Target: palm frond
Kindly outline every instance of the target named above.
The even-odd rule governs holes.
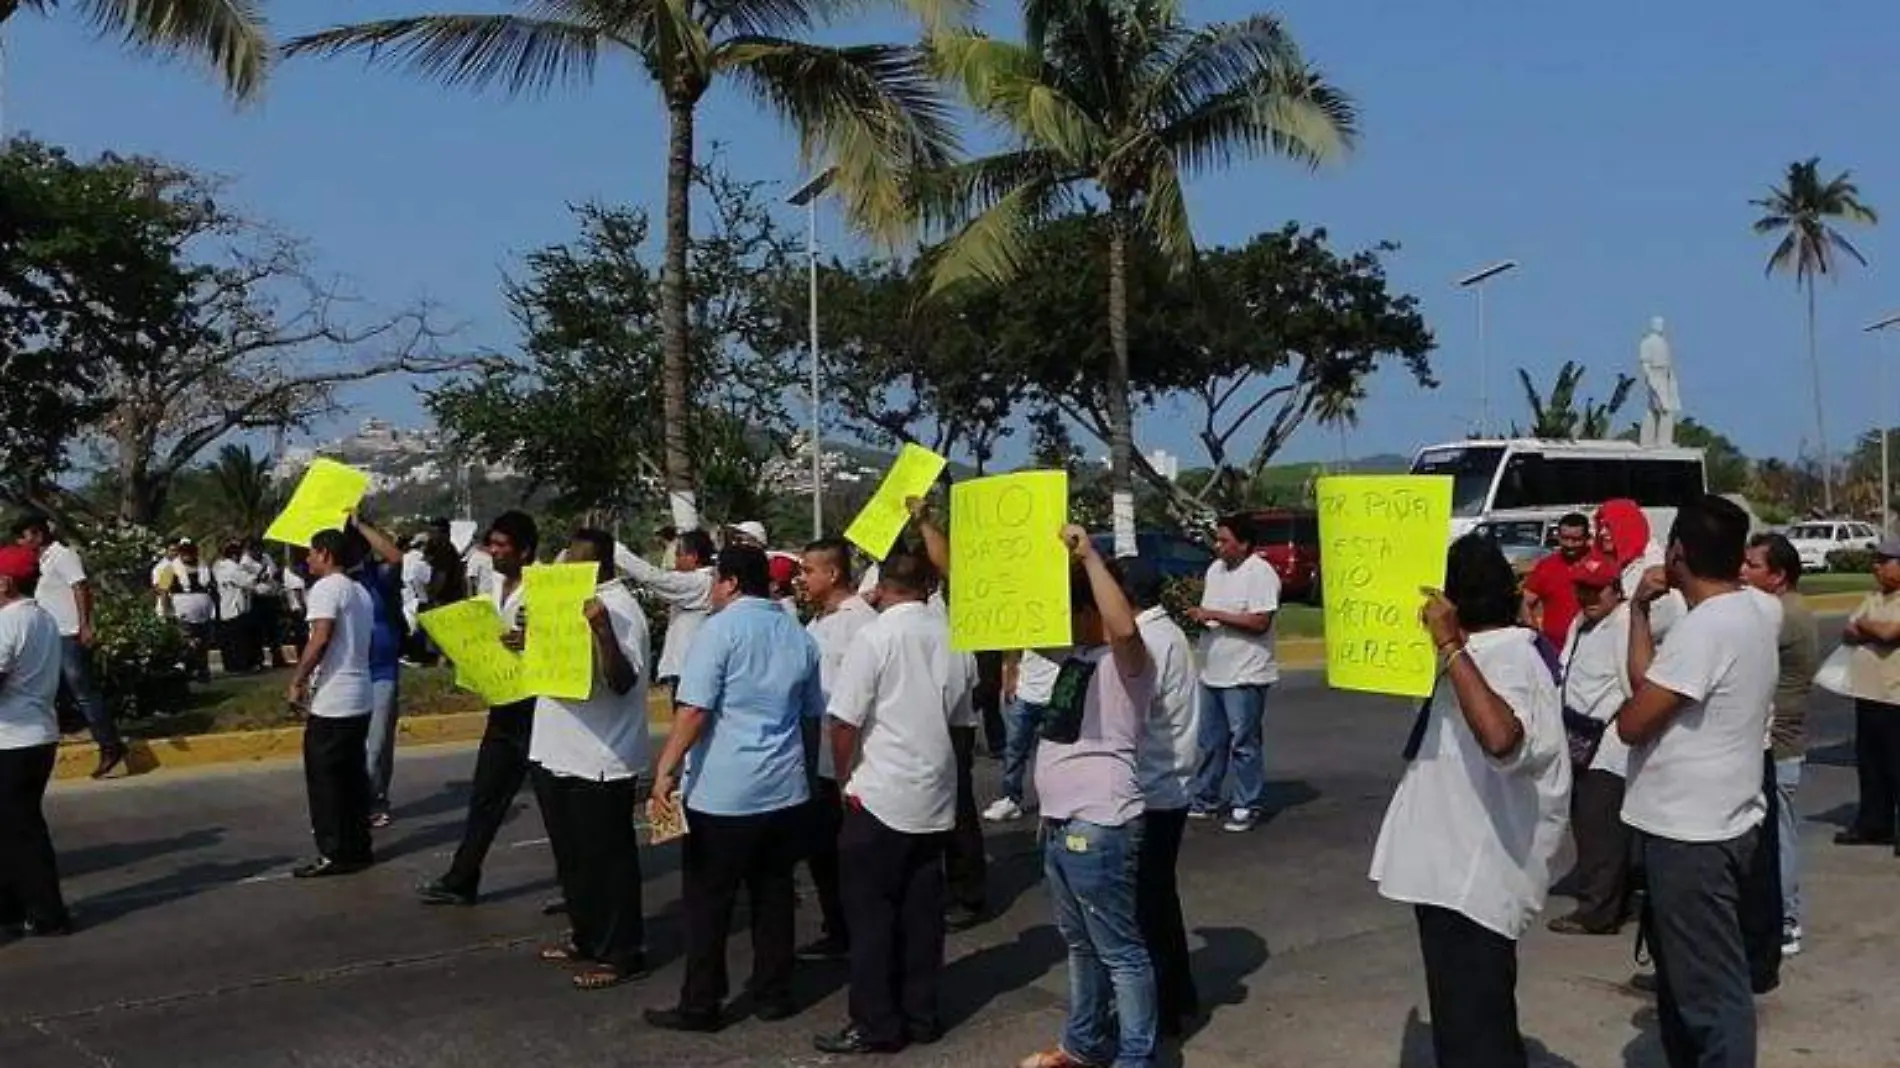
[[[498,83],[513,94],[543,91],[556,85],[585,83],[592,75],[603,38],[599,29],[565,21],[504,15],[437,15],[392,19],[337,27],[292,39],[282,48],[285,55],[361,53],[369,64],[385,63],[408,68],[450,86],[482,89]]]
[[[939,78],[957,87],[976,110],[1005,127],[1013,138],[1052,150],[1072,163],[1081,164],[1100,155],[1105,133],[1093,115],[1045,76],[1051,72],[1032,52],[1020,45],[999,41],[969,30],[932,36],[926,44],[929,69]]]
[[[1825,232],[1828,242],[1834,247],[1846,253],[1863,266],[1868,266],[1868,261],[1865,255],[1843,235],[1828,227]]]
[[[736,35],[779,35],[811,28],[821,19],[819,8],[825,6],[835,9],[856,8],[857,4],[835,4],[826,5],[808,0],[706,0],[701,6],[704,13],[698,21],[710,32],[724,31]]]
[[[1178,171],[1171,160],[1163,155],[1149,172],[1142,207],[1142,226],[1156,248],[1176,271],[1184,270],[1191,264],[1195,252],[1191,226],[1184,199]]]
[[[926,233],[955,231],[986,211],[1018,187],[1034,184],[1065,192],[1072,184],[1089,178],[1087,172],[1065,168],[1053,154],[1038,148],[1012,151],[915,172],[910,177],[910,198],[914,216]]]
[[[1348,155],[1357,138],[1357,107],[1350,97],[1327,82],[1318,72],[1308,69],[1291,76],[1281,71],[1264,71],[1260,81],[1204,103],[1202,107],[1164,128],[1158,136],[1190,174],[1229,163],[1236,157],[1279,156],[1315,167]]]
[[[1276,16],[1261,14],[1237,22],[1212,24],[1184,35],[1178,46],[1157,53],[1162,65],[1145,83],[1135,106],[1134,113],[1162,125],[1193,113],[1205,101],[1220,98],[1259,80],[1263,71],[1277,72],[1283,82],[1307,67],[1295,41]]]
[[[78,6],[83,15],[101,34],[122,36],[131,47],[146,51],[203,59],[223,81],[227,92],[235,99],[248,100],[259,91],[267,75],[271,54],[264,18],[256,0],[81,0]],[[28,3],[37,10],[45,10],[41,3]]]
[[[1059,199],[1059,189],[1043,181],[1034,181],[1016,186],[935,251],[929,293],[934,295],[961,284],[1003,285],[1019,276],[1024,268],[1028,247],[1038,225],[1049,217],[1051,205]]]

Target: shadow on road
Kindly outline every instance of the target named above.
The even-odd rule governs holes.
[[[1666,1068],[1667,1060],[1660,1038],[1658,1013],[1652,1003],[1638,1009],[1632,1014],[1631,1025],[1639,1032],[1623,1050],[1623,1068]]]
[[[1052,968],[1066,959],[1066,945],[1053,924],[1043,924],[1023,930],[1014,941],[990,946],[951,961],[944,968],[941,979],[941,1016],[945,1029],[955,1029],[971,1021],[993,1000],[1015,992],[1039,979]]]
[[[440,789],[427,797],[396,806],[392,813],[400,820],[412,820],[450,813],[465,813],[473,781],[469,779],[456,779],[444,783]]]
[[[271,856],[228,862],[206,862],[186,866],[159,878],[136,884],[105,894],[87,898],[75,904],[73,911],[80,927],[93,927],[112,922],[144,909],[169,904],[261,874],[289,863],[297,858],[290,856]]]
[[[1415,1007],[1408,1011],[1403,1027],[1398,1068],[1454,1068],[1448,1065],[1439,1065],[1433,1050],[1433,1034],[1431,1025],[1420,1019],[1419,1010]],[[1540,1041],[1526,1036],[1525,1041],[1530,1068],[1581,1068],[1578,1064],[1552,1051]]]
[[[1807,750],[1805,757],[1806,763],[1834,767],[1856,767],[1855,742],[1851,739],[1824,746],[1814,747]]]
[[[134,842],[120,842],[60,852],[59,865],[62,878],[72,879],[103,870],[127,867],[160,857],[212,847],[221,844],[227,833],[227,829],[222,826],[189,831],[173,836]]]

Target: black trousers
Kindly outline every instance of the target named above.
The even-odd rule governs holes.
[[[1527,1050],[1519,1029],[1515,991],[1517,975],[1517,943],[1449,909],[1415,905],[1427,983],[1435,1061],[1442,1068],[1527,1068]]]
[[[1137,919],[1154,968],[1159,1026],[1164,1033],[1178,1032],[1187,1020],[1199,1014],[1198,992],[1191,972],[1188,942],[1177,882],[1177,862],[1187,822],[1187,809],[1148,810],[1143,817],[1144,828],[1137,870]]]
[[[43,799],[57,760],[57,743],[0,750],[0,923],[13,924],[28,921],[48,927],[59,927],[71,922],[60,891],[56,857],[43,810]]]
[[[742,885],[748,891],[754,960],[749,992],[762,1006],[790,1003],[794,955],[794,868],[802,847],[800,831],[807,816],[803,805],[767,813],[742,816],[717,816],[688,809],[683,852],[683,908],[685,919],[686,963],[680,1003],[681,1011],[698,1016],[716,1015],[730,990],[726,962],[726,945],[737,894]]]
[[[371,789],[367,769],[366,742],[371,716],[362,715],[345,718],[310,716],[306,721],[303,743],[304,766],[311,820],[318,854],[336,861],[367,864],[372,859],[370,829]]]
[[[1755,830],[1723,842],[1687,843],[1645,835],[1642,839],[1647,894],[1645,928],[1656,965],[1659,1028],[1670,1068],[1752,1068],[1756,1063],[1755,1015],[1749,963],[1739,915],[1743,884],[1758,840]]]
[[[987,909],[987,861],[980,818],[973,785],[976,727],[950,727],[950,734],[957,763],[957,788],[956,825],[947,844],[946,861],[949,901],[980,914]]]
[[[258,662],[260,666],[267,661],[274,668],[286,665],[283,651],[284,637],[282,625],[282,603],[279,597],[260,597],[254,600],[249,618],[252,624],[259,651]]]
[[[490,708],[474,771],[467,820],[461,842],[441,883],[457,893],[478,894],[483,863],[529,771],[528,755],[533,723],[534,699]]]
[[[852,1020],[874,1043],[902,1043],[909,1033],[937,1031],[939,982],[945,952],[943,834],[909,834],[889,827],[860,806],[851,803],[844,812],[838,848],[848,873],[843,888],[853,919],[850,970],[849,1012]]]
[[[1896,830],[1896,807],[1900,802],[1900,705],[1857,699],[1855,750],[1860,796],[1854,830],[1869,838],[1893,838]]]
[[[1782,959],[1783,903],[1781,892],[1779,842],[1779,799],[1772,752],[1764,752],[1764,789],[1767,814],[1756,832],[1754,844],[1743,872],[1738,913],[1753,991],[1759,995],[1779,986]]]
[[[641,865],[634,823],[638,783],[633,779],[598,781],[555,774],[537,766],[534,770],[536,794],[548,832],[576,948],[586,958],[630,973],[643,963],[645,944]]]
[[[1002,716],[1002,695],[1003,653],[977,653],[978,678],[973,695],[975,708],[980,717],[986,745],[990,754],[999,757],[1004,753],[1006,742],[1006,728]]]
[[[808,850],[806,858],[819,901],[823,919],[823,933],[826,938],[849,942],[850,933],[841,894],[839,838],[843,822],[842,790],[835,780],[820,777],[816,779],[808,816]]]
[[[233,619],[220,620],[216,627],[220,653],[224,670],[228,673],[248,672],[256,669],[254,618],[249,611]]]
[[[1577,904],[1572,917],[1592,930],[1615,930],[1628,919],[1631,899],[1630,859],[1631,832],[1620,816],[1626,785],[1623,777],[1601,770],[1582,770],[1575,777],[1571,800],[1572,829],[1578,854],[1572,876],[1577,892]]]
[[[196,623],[181,623],[180,627],[186,638],[186,666],[192,677],[200,681],[208,681],[210,676],[208,662],[209,651],[211,646],[214,624],[210,622]],[[299,649],[304,647],[299,643]]]

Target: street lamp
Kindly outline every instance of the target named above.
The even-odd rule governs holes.
[[[816,239],[816,203],[834,182],[837,171],[836,166],[828,166],[809,179],[787,198],[787,204],[806,208],[808,227],[808,298],[809,302],[810,442],[812,453],[812,516],[814,540],[823,539],[823,458],[820,413],[821,378],[818,315],[818,253]]]
[[[1480,376],[1481,434],[1490,435],[1491,418],[1488,384],[1488,356],[1486,345],[1485,283],[1491,279],[1517,268],[1519,264],[1514,260],[1504,260],[1478,270],[1457,280],[1457,288],[1474,289],[1476,293]]]
[[[1890,426],[1892,422],[1889,361],[1885,353],[1877,353],[1876,359],[1879,366],[1879,399],[1877,410],[1880,425],[1882,537],[1892,535],[1892,520],[1889,445]],[[1864,327],[1864,333],[1877,334],[1900,325],[1900,312],[1883,318]]]

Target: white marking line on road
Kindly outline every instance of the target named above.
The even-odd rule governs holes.
[[[250,885],[285,880],[292,878],[293,873],[288,871],[254,875],[237,880],[236,885]]]

